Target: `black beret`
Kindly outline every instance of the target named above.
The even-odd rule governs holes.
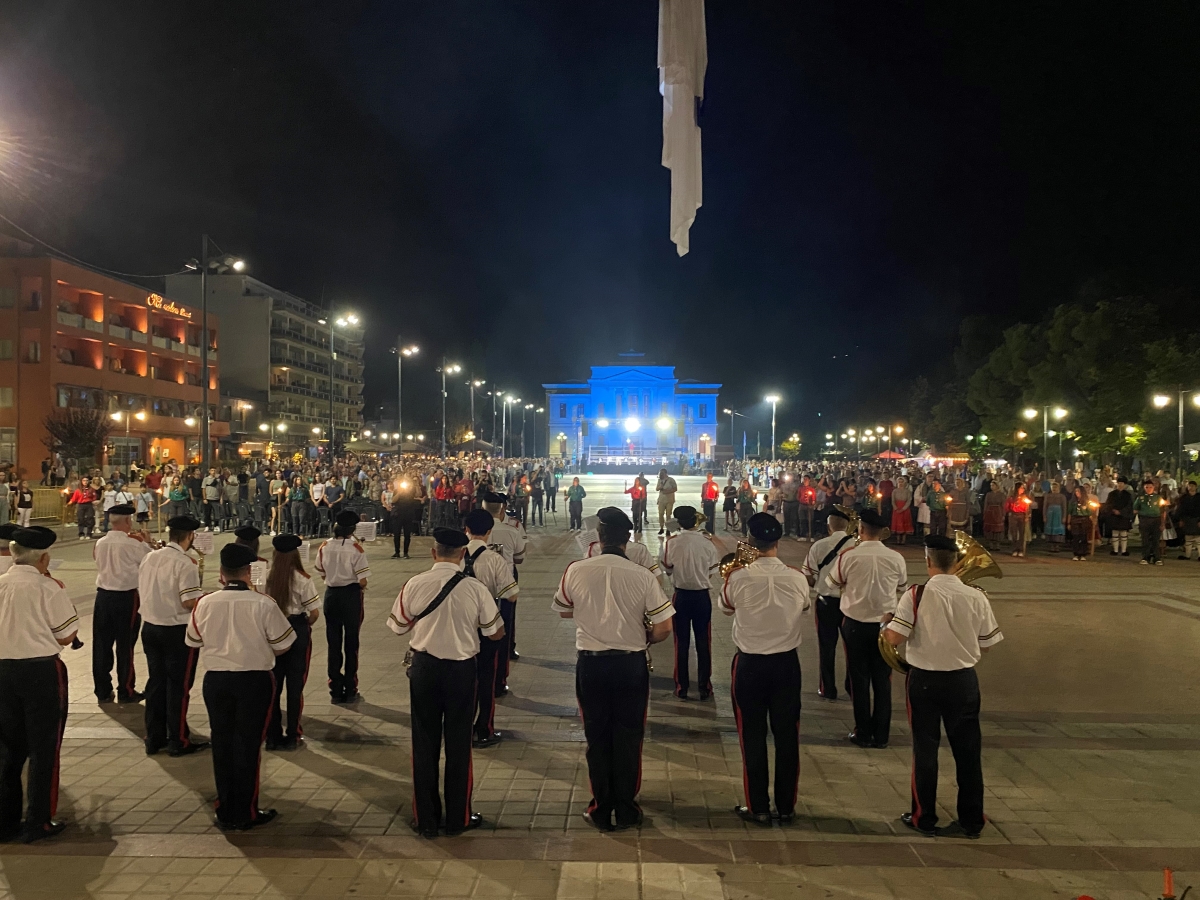
[[[507,496],[493,491],[488,491],[484,497],[484,502],[488,504],[503,504],[507,503]]]
[[[298,550],[303,543],[302,537],[292,534],[280,534],[272,539],[272,545],[275,550],[281,552],[288,552]]]
[[[1154,483],[1152,479],[1147,479],[1142,482],[1143,486],[1149,485],[1153,486],[1155,484]]]
[[[945,550],[957,552],[957,545],[954,539],[943,535],[927,535],[924,539],[924,544],[926,548],[934,550]]]
[[[110,515],[123,516],[127,516],[134,515],[136,511],[135,507],[130,504],[120,504],[112,506],[109,510]]]
[[[769,543],[777,542],[782,538],[783,532],[782,524],[772,515],[762,512],[753,514],[746,525],[751,535],[760,542]]]
[[[678,506],[674,508],[674,515],[676,519],[683,528],[687,529],[694,526],[697,518],[697,511],[694,507],[688,506]]]
[[[1119,483],[1128,483],[1128,479],[1123,475],[1119,475],[1116,480]]]
[[[633,523],[627,514],[622,509],[615,507],[604,507],[597,511],[596,515],[600,524],[620,530],[632,531]]]
[[[868,509],[860,512],[860,522],[865,524],[874,528],[880,528],[889,527],[890,522],[874,510]]]
[[[14,533],[11,540],[23,547],[30,549],[45,550],[54,544],[58,535],[50,529],[43,526],[33,526],[26,528],[18,528]]]
[[[468,513],[464,520],[464,526],[472,535],[481,536],[486,534],[492,530],[495,524],[495,518],[489,511],[482,509],[475,509]]]
[[[238,570],[250,566],[257,558],[255,553],[249,548],[239,544],[232,543],[224,545],[220,552],[221,568],[228,570]]]
[[[352,510],[342,510],[335,518],[335,525],[341,528],[345,528],[357,526],[361,520],[359,514]]]
[[[172,530],[193,532],[197,530],[201,527],[201,523],[187,514],[170,518],[167,523],[169,529]]]
[[[0,540],[5,541],[11,541],[15,533],[20,529],[15,523],[4,523],[0,525]]]
[[[245,525],[234,530],[234,535],[238,538],[245,541],[253,541],[258,539],[263,533],[255,527],[250,525]]]
[[[455,529],[443,527],[435,527],[433,530],[433,536],[435,543],[445,546],[454,548],[466,546],[469,541],[468,537],[462,532]]]

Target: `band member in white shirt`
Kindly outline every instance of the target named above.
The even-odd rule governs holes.
[[[491,593],[479,580],[467,576],[460,568],[468,538],[463,532],[447,528],[434,528],[433,568],[409,580],[403,587],[388,619],[388,628],[400,635],[411,634],[409,645],[412,655],[409,686],[412,723],[413,817],[409,826],[425,838],[435,838],[443,820],[446,835],[453,836],[482,825],[482,816],[472,812],[472,733],[480,635],[498,642],[503,636],[503,623]],[[443,736],[446,756],[444,821],[437,773]]]
[[[626,557],[631,561],[645,568],[657,577],[663,574],[659,559],[656,559],[649,549],[643,544],[631,541],[626,548]],[[589,543],[586,556],[591,557],[600,556],[603,552],[603,546],[600,541],[594,541]]]
[[[721,612],[734,617],[733,639],[737,649],[732,663],[731,694],[742,749],[746,805],[735,807],[735,813],[745,821],[769,828],[772,821],[768,794],[769,774],[766,740],[769,722],[775,749],[774,794],[777,818],[784,825],[792,823],[798,794],[801,674],[798,651],[801,640],[802,613],[807,605],[808,585],[803,575],[778,559],[778,545],[784,526],[770,513],[756,513],[747,522],[751,542],[761,555],[748,565],[729,572],[721,596]]]
[[[801,571],[806,577],[811,588],[810,595],[815,597],[815,614],[819,661],[818,696],[829,701],[836,701],[838,696],[836,676],[836,650],[843,618],[840,603],[840,588],[830,580],[839,554],[853,545],[854,536],[846,533],[847,519],[835,510],[829,513],[827,520],[830,534],[812,543]],[[845,683],[847,693],[851,694],[848,672]]]
[[[4,523],[0,525],[0,576],[8,571],[12,564],[12,559],[9,546],[13,536],[20,526],[14,523]]]
[[[601,831],[617,830],[639,826],[644,818],[635,798],[640,787],[642,745],[649,692],[646,646],[669,637],[674,610],[651,572],[625,558],[633,524],[623,510],[609,506],[597,512],[603,555],[570,562],[563,575],[552,605],[561,617],[575,619],[577,652],[576,692],[588,746],[586,755],[593,797],[583,817]]]
[[[49,528],[17,528],[9,545],[13,564],[0,578],[0,820],[0,839],[29,843],[59,834],[66,824],[56,821],[61,745],[68,707],[67,668],[58,656],[63,647],[71,645],[78,633],[77,613],[62,583],[49,576],[50,548],[57,536]],[[22,771],[29,762],[27,781],[28,806],[22,827]]]
[[[981,760],[980,693],[975,667],[984,651],[1004,639],[985,593],[963,584],[953,572],[957,562],[956,542],[947,536],[930,536],[925,539],[928,582],[906,591],[884,630],[884,638],[895,647],[906,643],[906,659],[911,667],[906,684],[913,744],[912,809],[900,817],[905,825],[925,835],[978,837],[986,821],[983,808],[984,788]],[[943,723],[954,759],[958,787],[957,820],[944,828],[937,828],[936,796],[940,734]]]
[[[268,823],[277,816],[276,810],[258,808],[261,751],[275,690],[273,670],[276,658],[295,642],[294,630],[273,598],[252,590],[250,566],[257,558],[251,549],[232,542],[220,550],[222,589],[202,597],[192,611],[185,640],[190,647],[199,648],[206,668],[203,691],[212,733],[213,768],[217,794],[216,821],[221,830],[242,831]]]
[[[878,638],[884,617],[894,612],[898,598],[907,587],[906,565],[903,556],[882,544],[881,535],[887,523],[876,511],[867,509],[861,513],[859,527],[860,543],[840,553],[830,581],[841,590],[842,634],[846,649],[856,729],[847,736],[850,741],[861,747],[886,748],[890,737],[891,702],[891,669],[879,654]]]
[[[512,568],[514,580],[519,581],[518,566],[524,562],[527,546],[527,536],[524,528],[521,524],[519,510],[506,508],[507,499],[505,495],[492,492],[485,496],[484,508],[492,513],[497,523],[493,530],[489,548],[501,554]],[[501,600],[499,607],[505,626],[504,644],[501,649],[501,664],[495,696],[499,697],[508,694],[507,678],[510,662],[520,659],[516,647],[516,625],[517,597]]]
[[[711,672],[711,630],[712,604],[710,590],[710,577],[719,566],[720,558],[709,533],[697,530],[698,512],[691,506],[675,507],[674,515],[682,530],[663,541],[660,557],[663,570],[671,576],[674,589],[672,600],[675,611],[673,626],[674,644],[674,696],[687,700],[690,686],[689,655],[692,632],[696,636],[697,684],[699,701],[708,701],[712,695]]]
[[[361,623],[364,617],[365,590],[371,573],[364,548],[354,535],[361,517],[353,510],[343,510],[335,516],[333,537],[322,544],[317,555],[316,568],[324,578],[326,587],[324,605],[328,649],[327,668],[331,703],[352,703],[358,700],[358,662]]]
[[[137,703],[144,695],[137,691],[133,652],[140,626],[138,584],[140,563],[152,552],[151,546],[137,533],[132,531],[132,517],[136,510],[132,505],[118,504],[109,509],[109,530],[93,545],[93,555],[97,572],[92,635],[92,672],[95,696],[102,702]],[[114,645],[118,688],[114,696],[112,672],[114,661]]]
[[[272,708],[266,736],[266,749],[271,750],[292,750],[297,748],[303,734],[301,717],[312,649],[312,628],[319,616],[320,598],[316,585],[304,568],[298,550],[303,542],[299,535],[285,534],[272,538],[274,552],[265,586],[265,593],[273,599],[287,618],[296,636],[295,642],[283,653],[276,657],[274,667],[275,684]],[[287,701],[286,728],[285,734],[281,700],[286,690]]]
[[[148,676],[145,689],[146,754],[152,756],[165,747],[173,757],[191,754],[210,746],[206,740],[193,740],[187,722],[187,710],[195,674],[196,652],[188,647],[185,634],[191,611],[202,593],[197,560],[186,554],[201,523],[189,516],[177,516],[168,520],[169,543],[147,555],[139,569],[138,591],[142,620],[142,644],[147,660]]]

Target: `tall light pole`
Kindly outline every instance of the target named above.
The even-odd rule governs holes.
[[[1043,419],[1043,475],[1049,475],[1048,442],[1049,436],[1049,420],[1052,408],[1055,420],[1060,420],[1068,415],[1068,411],[1062,407],[1045,405],[1042,407]],[[1035,419],[1037,415],[1037,408],[1026,408],[1023,412],[1024,417],[1029,420]]]
[[[446,375],[448,370],[452,375],[461,372],[461,366],[457,364],[452,364],[448,365],[445,356],[443,356],[442,365],[439,369],[441,376],[441,398],[442,404],[441,443],[441,455],[444,460],[446,457],[446,402],[447,398],[446,381]]]
[[[411,357],[419,353],[419,348],[416,344],[408,347],[403,347],[401,336],[397,334],[397,345],[395,349],[398,367],[397,412],[397,431],[403,434],[402,421],[402,362],[405,357]],[[402,445],[400,451],[402,452]]]
[[[352,312],[335,318],[331,315],[327,318],[318,319],[319,324],[328,326],[330,347],[329,392],[329,432],[327,446],[327,451],[331,460],[334,455],[336,440],[336,428],[334,402],[336,351],[334,342],[335,336],[335,327],[345,328],[359,324],[359,317]]]
[[[730,426],[731,432],[730,436],[731,448],[736,459],[736,452],[734,440],[734,418],[737,416],[745,417],[744,414],[730,408],[723,409],[723,413],[730,416]]]
[[[765,397],[764,400],[771,403],[772,407],[771,428],[772,439],[771,453],[772,469],[774,469],[776,462],[776,407],[780,399],[779,395],[771,394]]]
[[[1184,396],[1191,393],[1194,405],[1200,406],[1200,393],[1193,389],[1184,389],[1181,384],[1177,388],[1178,396],[1178,425],[1177,466],[1179,482],[1182,486],[1185,474],[1185,468],[1183,460],[1184,444]],[[1153,403],[1156,408],[1163,409],[1171,402],[1171,398],[1164,394],[1156,394],[1153,398]]]
[[[477,450],[476,439],[474,404],[474,399],[475,389],[484,385],[486,381],[472,378],[468,383],[470,394],[470,429],[472,437],[471,439],[472,443],[471,448],[473,453]]]
[[[539,434],[537,422],[537,415],[544,412],[544,407],[538,407],[534,409],[535,419],[535,426],[534,449],[534,457],[538,457],[538,436]],[[549,457],[549,438],[548,436],[547,445],[547,454]]]
[[[522,458],[526,457],[526,447],[525,443],[526,435],[526,411],[534,407],[533,403],[523,405],[522,410],[522,421],[521,444],[521,452]]]
[[[508,432],[508,421],[507,412],[510,404],[516,402],[520,403],[520,398],[513,398],[511,395],[505,394],[502,399],[503,403],[502,409],[501,426],[501,458],[507,458]]]

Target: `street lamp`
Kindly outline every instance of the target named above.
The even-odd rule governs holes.
[[[397,334],[397,346],[391,350],[397,355],[397,370],[398,376],[397,399],[397,430],[402,432],[402,363],[404,358],[415,356],[419,351],[418,345],[403,346],[401,336]]]
[[[454,375],[462,371],[461,366],[457,364],[447,364],[445,355],[443,356],[442,365],[438,370],[441,375],[441,389],[442,411],[441,436],[441,455],[444,460],[446,456],[446,401],[447,397],[446,384],[446,377],[447,371]]]
[[[1184,398],[1186,394],[1191,394],[1194,405],[1200,406],[1200,392],[1194,389],[1184,389],[1181,384],[1177,389],[1178,393],[1178,431],[1177,460],[1178,476],[1181,486],[1184,476],[1183,448],[1184,442]],[[1165,394],[1157,394],[1152,397],[1154,407],[1162,410],[1171,403],[1172,398]]]
[[[482,387],[487,380],[471,379],[467,384],[469,388],[470,404],[470,436],[472,454],[477,449],[475,443],[476,438],[475,427],[474,402],[474,396],[476,388]]]
[[[730,427],[731,431],[730,438],[730,446],[734,453],[734,457],[736,458],[736,454],[734,438],[734,417],[738,416],[745,417],[743,414],[733,409],[725,408],[722,412],[730,416]]]
[[[776,461],[776,408],[780,398],[777,394],[770,394],[764,397],[765,402],[771,403],[772,407],[771,427],[772,435],[772,445],[771,449],[772,467],[774,469]]]
[[[522,422],[521,445],[521,455],[523,459],[526,455],[526,448],[525,444],[526,430],[526,411],[534,407],[534,404],[530,403],[524,405],[522,408]],[[535,421],[535,428],[536,426],[536,419]]]
[[[1049,420],[1052,409],[1054,420],[1060,420],[1068,415],[1068,411],[1064,407],[1045,405],[1042,407],[1043,427],[1043,448],[1044,452],[1043,465],[1043,474],[1049,474],[1048,445],[1048,438],[1054,434],[1049,429]],[[1037,408],[1026,408],[1023,412],[1024,417],[1029,420],[1035,419],[1037,415]]]
[[[514,402],[519,403],[521,398],[513,398],[510,394],[505,394],[502,398],[503,404],[501,422],[501,458],[507,458],[508,425],[507,409]]]
[[[534,411],[535,423],[534,453],[534,457],[538,457],[539,430],[537,422],[538,422],[538,414],[544,413],[544,407],[536,407]],[[549,457],[549,446],[547,446],[547,454]]]
[[[318,323],[322,325],[328,325],[330,345],[329,396],[329,419],[330,427],[328,439],[328,452],[331,460],[334,454],[336,442],[336,429],[334,409],[334,372],[337,358],[334,344],[335,334],[335,327],[344,328],[359,325],[359,317],[352,312],[336,318],[318,319]]]

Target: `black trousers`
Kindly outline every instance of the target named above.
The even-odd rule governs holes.
[[[92,663],[94,691],[98,698],[105,699],[113,693],[114,646],[117,677],[117,694],[119,699],[128,699],[137,689],[133,653],[141,623],[137,590],[113,591],[98,588],[93,612]]]
[[[38,828],[50,822],[56,814],[59,790],[60,753],[68,706],[68,682],[66,666],[58,656],[32,659],[0,659],[0,833],[14,833],[20,828],[23,800],[22,771],[28,759],[28,805],[25,818],[26,828]]]
[[[712,694],[711,673],[711,629],[712,605],[709,590],[676,589],[673,596],[675,615],[673,623],[674,647],[674,667],[675,697],[686,697],[690,687],[689,654],[692,632],[695,636],[697,665],[697,686],[701,695],[706,696]]]
[[[716,500],[702,500],[702,511],[706,520],[703,527],[711,534],[715,534]]]
[[[546,491],[545,508],[549,511],[556,511],[556,503],[557,489],[555,489]]]
[[[731,695],[742,753],[746,805],[756,814],[770,813],[768,792],[769,776],[768,756],[766,743],[768,724],[774,739],[775,753],[774,794],[776,809],[780,814],[793,814],[798,794],[799,766],[799,737],[801,674],[798,656],[795,650],[769,655],[747,654],[740,651],[735,652],[732,664]]]
[[[506,599],[499,599],[498,605],[505,631],[504,637],[496,642],[499,653],[496,676],[496,686],[498,690],[507,685],[511,651],[516,649],[515,641],[517,601]]]
[[[412,516],[394,517],[392,526],[394,553],[408,555],[411,538],[414,534],[419,535],[420,531],[420,519]]]
[[[476,694],[477,710],[474,726],[474,735],[479,738],[486,738],[494,732],[494,717],[496,702],[496,689],[502,682],[497,679],[502,666],[507,666],[507,653],[502,663],[501,652],[506,646],[505,639],[493,640],[479,632],[480,650],[476,658],[477,672]]]
[[[94,507],[91,503],[77,504],[76,516],[78,529],[78,535],[81,537],[89,536],[94,528],[95,520],[95,511]]]
[[[345,586],[327,587],[324,600],[324,610],[328,648],[327,673],[331,697],[336,701],[358,693],[358,660],[360,630],[364,615],[363,591],[359,583]]]
[[[163,626],[145,623],[142,628],[142,644],[147,661],[148,675],[145,690],[145,711],[146,743],[158,750],[165,746],[175,749],[189,745],[190,732],[187,723],[187,714],[190,692],[194,682],[197,651],[185,645],[186,625]]]
[[[633,533],[641,533],[643,528],[643,522],[646,511],[646,498],[631,500],[631,516],[633,523]]]
[[[540,524],[544,526],[544,508],[542,495],[534,494],[531,498],[531,509],[530,524]]]
[[[940,732],[943,725],[953,754],[958,786],[957,809],[958,821],[967,832],[980,832],[985,822],[983,809],[984,787],[981,763],[980,694],[977,676],[973,668],[950,671],[930,671],[912,668],[906,682],[909,719],[913,741],[912,811],[914,824],[923,829],[931,829],[937,824],[936,801]]]
[[[580,501],[569,501],[568,505],[570,522],[569,528],[574,529],[581,529],[583,503]]]
[[[819,679],[818,688],[820,696],[830,699],[837,699],[838,693],[836,675],[836,650],[843,618],[840,608],[840,598],[818,596],[815,606],[816,629],[819,654]],[[850,678],[847,672],[847,685]]]
[[[578,655],[576,675],[576,692],[587,743],[586,757],[593,796],[587,809],[595,821],[610,824],[614,812],[617,825],[634,825],[642,813],[636,801],[641,779],[641,755],[649,693],[649,676],[644,652],[604,656]]]
[[[412,762],[415,818],[419,828],[436,828],[442,820],[443,803],[439,791],[439,759],[444,735],[446,764],[444,776],[445,824],[449,832],[461,830],[469,821],[473,788],[472,734],[477,676],[476,657],[465,660],[444,660],[422,652],[415,652],[409,673],[412,743]]]
[[[259,776],[261,751],[275,690],[275,679],[272,671],[210,671],[204,676],[203,693],[211,728],[213,769],[217,792],[216,815],[219,822],[226,825],[244,825],[257,819]]]
[[[888,742],[890,734],[891,702],[891,670],[878,651],[878,637],[881,627],[879,622],[861,622],[844,616],[842,626],[842,636],[845,643],[855,722],[855,732],[860,740],[873,742],[882,746]],[[874,705],[871,697],[874,692]]]
[[[800,536],[799,525],[799,511],[800,505],[798,501],[788,501],[786,500],[782,502],[784,520],[783,527],[785,536],[790,534]]]
[[[1149,519],[1145,517],[1139,517],[1139,526],[1142,549],[1142,560],[1155,561],[1159,558],[1159,544],[1162,530],[1161,519],[1157,518]]]
[[[303,709],[305,684],[307,680],[312,649],[311,628],[306,614],[296,614],[288,617],[296,636],[295,642],[282,654],[275,658],[273,698],[266,737],[269,742],[276,743],[286,738],[292,740],[298,739],[303,733],[300,719]],[[280,702],[286,690],[287,705],[286,720],[286,735],[283,729],[283,714]]]

